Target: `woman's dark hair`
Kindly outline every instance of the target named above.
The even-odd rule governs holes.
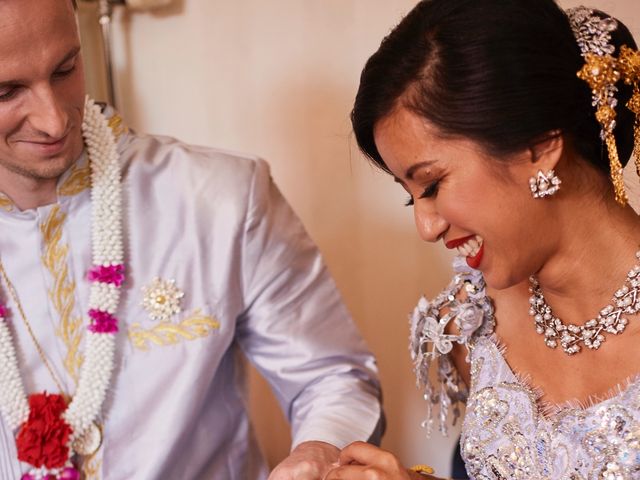
[[[365,65],[351,116],[356,139],[362,151],[382,169],[388,170],[374,143],[374,126],[399,106],[411,109],[447,135],[467,137],[481,144],[490,153],[501,156],[520,151],[560,130],[579,155],[608,174],[609,168],[608,156],[600,137],[600,126],[596,119],[589,87],[575,75],[584,63],[566,15],[553,0],[422,0],[384,40]],[[619,81],[616,136],[621,163],[625,164],[633,150],[633,115],[625,106],[632,93],[631,87]],[[612,33],[612,42],[616,47],[616,56],[621,45],[637,48],[629,29],[620,23],[618,29]]]

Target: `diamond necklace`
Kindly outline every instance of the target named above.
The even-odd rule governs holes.
[[[623,315],[632,315],[640,312],[640,264],[636,264],[628,273],[623,286],[615,292],[610,304],[601,309],[597,317],[588,321],[584,325],[566,324],[554,314],[551,308],[546,302],[539,283],[535,276],[529,277],[531,293],[529,315],[534,317],[537,333],[545,336],[545,344],[549,347],[554,349],[560,344],[566,354],[572,355],[581,351],[581,344],[590,349],[597,350],[605,340],[605,333],[617,335],[624,331],[628,321]],[[640,261],[640,250],[636,254],[636,258]]]

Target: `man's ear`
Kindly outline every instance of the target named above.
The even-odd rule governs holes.
[[[543,138],[532,145],[529,149],[531,163],[535,165],[535,168],[543,171],[554,170],[562,157],[564,152],[565,144],[564,138],[560,130],[549,131]]]

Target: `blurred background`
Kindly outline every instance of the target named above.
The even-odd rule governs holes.
[[[382,446],[397,453],[405,464],[428,463],[444,476],[449,470],[452,445],[458,440],[455,428],[447,439],[436,433],[428,440],[421,426],[425,403],[416,387],[408,350],[408,315],[421,294],[433,297],[449,281],[451,254],[441,245],[422,244],[415,233],[412,210],[403,206],[407,194],[388,177],[372,168],[358,152],[350,129],[349,115],[362,66],[393,26],[412,8],[416,0],[159,0],[167,5],[150,11],[114,6],[112,21],[112,59],[117,106],[132,129],[174,136],[188,142],[257,154],[270,162],[274,179],[319,246],[353,316],[378,359],[388,425]],[[252,370],[249,401],[259,440],[272,466],[288,454],[290,440],[283,415],[264,382]],[[108,98],[97,2],[79,0],[80,17],[89,92],[100,101]],[[640,6],[637,0],[594,0],[588,4],[621,18],[640,40]],[[560,1],[564,7],[579,5],[580,1]],[[131,0],[142,8],[153,1]]]

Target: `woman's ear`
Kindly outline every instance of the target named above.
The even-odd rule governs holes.
[[[564,138],[560,130],[549,131],[545,137],[534,144],[529,148],[530,154],[530,159],[531,163],[535,164],[536,169],[546,171],[555,169],[563,155],[565,146]]]

